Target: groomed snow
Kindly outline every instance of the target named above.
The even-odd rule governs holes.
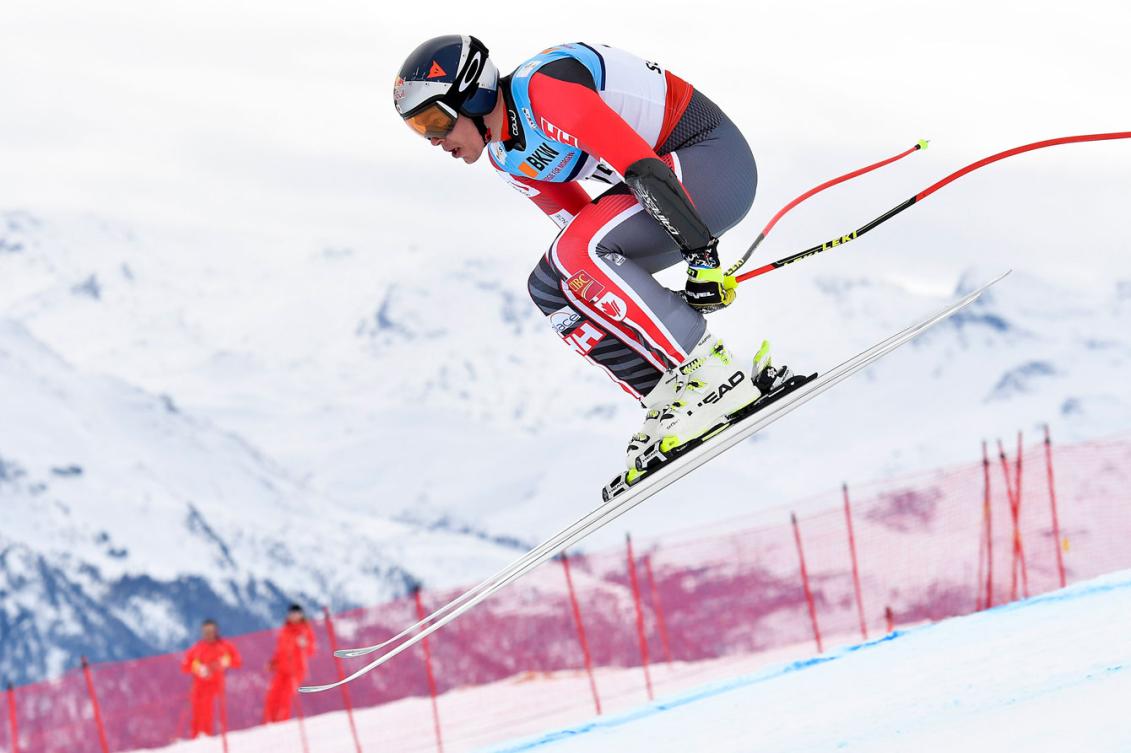
[[[491,749],[492,753],[600,751],[663,753],[709,750],[713,753],[849,751],[876,753],[996,751],[1116,753],[1131,750],[1131,727],[1127,723],[1127,699],[1131,697],[1131,644],[1126,635],[1131,609],[1131,571],[1124,571],[1063,590],[967,617],[945,621],[724,682],[628,712]]]

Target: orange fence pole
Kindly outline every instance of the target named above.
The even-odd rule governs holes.
[[[572,579],[568,556],[564,551],[560,558],[563,566],[572,613],[575,624],[592,695],[597,715],[602,715],[601,704],[594,676],[589,645],[582,618],[579,604]]]
[[[305,753],[309,753],[309,743],[306,731],[304,713],[301,701],[301,694],[295,694],[293,702],[301,741],[302,749]]]
[[[630,535],[626,532],[627,564],[635,611],[636,626],[647,693],[649,700],[653,700],[654,696],[652,683],[649,668],[649,652],[646,638],[644,616],[632,545]]]
[[[220,709],[220,730],[223,753],[229,753],[229,747],[227,735],[228,729],[227,707],[226,684],[226,672],[220,674],[220,691],[218,700]]]
[[[643,558],[645,569],[645,574],[649,584],[653,610],[656,617],[659,634],[666,661],[670,665],[673,661],[664,612],[655,579],[651,562],[650,554],[646,554]]]
[[[1054,542],[1060,587],[1064,588],[1066,584],[1066,573],[1064,564],[1054,479],[1050,432],[1048,424],[1044,428],[1044,440],[1047,476],[1047,483],[1050,501]]]
[[[894,616],[892,608],[891,609],[890,605],[885,607],[885,619],[887,631],[889,635],[895,631],[894,622]]]
[[[348,683],[341,686],[343,702],[347,715],[348,722],[355,747],[356,753],[362,753],[362,750],[353,714],[353,708]],[[328,640],[332,656],[338,649],[338,645],[332,617],[327,607],[323,606],[323,611]],[[340,679],[344,679],[346,675],[340,658],[334,656],[335,665]]]
[[[109,753],[109,748],[105,728],[93,682],[91,670],[87,659],[84,655],[81,659],[81,665],[88,693],[91,703],[96,728],[102,753]]]
[[[983,440],[982,444],[983,454],[983,480],[984,488],[983,507],[986,562],[985,599],[982,607],[987,609],[993,607],[993,548],[990,463],[987,442]]]
[[[847,484],[842,482],[843,498],[851,560],[855,596],[858,609],[859,624],[863,640],[867,640],[868,636],[862,598],[862,594],[852,516]]]
[[[6,691],[10,734],[10,741],[11,753],[19,753],[19,736],[14,687],[11,683],[8,683]]]
[[[809,580],[798,523],[795,513],[791,513],[791,521],[800,564],[800,570],[805,596],[807,603],[813,631],[818,653],[823,653],[823,646],[819,628],[814,599]]]
[[[1023,443],[1022,432],[1018,430],[1017,439],[1017,456],[1015,466],[1015,494],[1017,513],[1019,518],[1022,502],[1022,481]],[[1027,574],[1027,566],[1019,535],[1018,546],[1022,583],[1022,594],[1027,599],[1030,595]]]
[[[437,700],[437,688],[433,671],[431,652],[428,639],[424,638],[421,642],[424,656],[427,677],[431,699],[435,736],[438,753],[443,753],[443,744],[441,726]],[[424,620],[426,615],[422,601],[421,590],[417,587],[414,592],[416,608],[419,620]]]
[[[976,597],[975,612],[983,611],[983,578],[985,570],[986,546],[986,521],[983,513],[978,535],[978,552],[977,573],[975,582],[976,592]]]
[[[1016,600],[1018,595],[1018,576],[1024,565],[1024,558],[1022,538],[1019,521],[1019,505],[1010,474],[1006,457],[1002,443],[999,438],[998,445],[1000,462],[1006,485],[1013,527],[1010,601]]]

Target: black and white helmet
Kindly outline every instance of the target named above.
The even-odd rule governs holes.
[[[415,49],[404,62],[394,83],[394,103],[398,113],[413,130],[427,138],[442,138],[451,131],[460,113],[471,118],[481,134],[486,138],[486,128],[482,120],[496,105],[498,93],[498,69],[488,57],[488,49],[479,39],[468,35],[446,35],[427,40]]]

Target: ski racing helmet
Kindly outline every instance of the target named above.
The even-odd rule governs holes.
[[[442,138],[452,131],[459,114],[469,116],[486,143],[489,135],[483,118],[497,105],[499,70],[488,57],[488,49],[479,39],[468,35],[444,35],[424,41],[405,60],[394,82],[393,99],[398,113],[413,130],[426,138]]]

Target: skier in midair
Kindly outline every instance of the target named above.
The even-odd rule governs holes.
[[[394,83],[394,103],[399,114],[414,131],[468,165],[477,162],[485,150],[497,173],[551,218],[562,229],[529,276],[528,292],[555,332],[575,351],[599,367],[646,408],[645,422],[627,445],[627,482],[648,470],[648,449],[668,450],[714,434],[736,412],[783,382],[789,370],[773,368],[765,341],[749,366],[737,360],[707,328],[704,315],[733,303],[737,283],[721,269],[716,239],[743,218],[753,203],[757,181],[756,163],[741,132],[710,99],[668,70],[613,47],[580,43],[551,46],[501,77],[482,42],[468,35],[449,35],[427,40],[408,56]],[[667,290],[651,275],[682,261],[688,265],[683,292]],[[576,181],[597,180],[613,186],[593,200]]]

